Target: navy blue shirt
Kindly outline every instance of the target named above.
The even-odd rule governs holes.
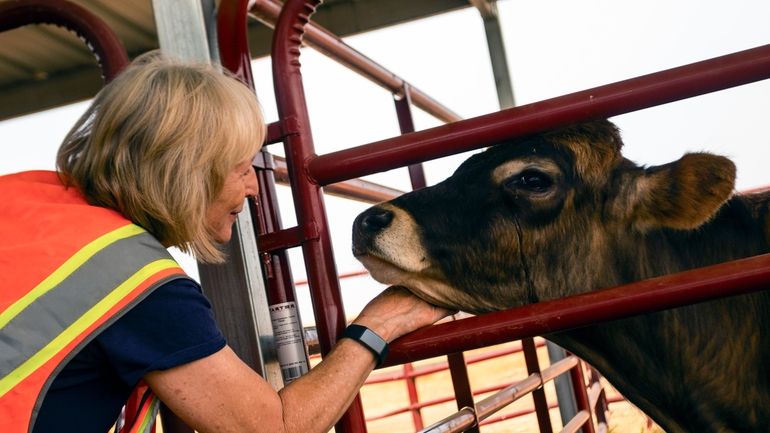
[[[54,379],[42,403],[34,428],[33,433],[106,433],[115,422],[133,387],[147,372],[167,369],[199,359],[217,352],[225,346],[225,339],[215,323],[210,304],[197,283],[188,279],[177,279],[162,285],[92,340],[70,361]]]

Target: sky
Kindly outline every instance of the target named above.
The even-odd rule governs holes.
[[[504,0],[497,3],[517,105],[525,104],[770,43],[770,2],[741,0],[732,1],[702,0],[623,2],[608,0],[552,0],[530,1]],[[615,117],[611,119],[620,127],[625,142],[624,155],[639,164],[654,165],[673,161],[687,152],[706,151],[730,157],[738,166],[737,190],[770,185],[770,175],[765,167],[770,153],[770,135],[767,130],[770,107],[770,80]],[[481,18],[473,7],[454,12],[346,38],[346,42],[467,119],[499,110]],[[310,49],[304,49],[301,60],[314,141],[319,154],[393,137],[399,133],[391,94]],[[0,174],[29,169],[53,169],[56,149],[71,125],[87,107],[87,101],[25,117],[0,122],[0,136],[7,151],[0,160]],[[339,274],[363,269],[350,252],[350,230],[354,217],[369,205],[327,196],[326,203],[333,234],[333,244]],[[346,313],[353,315],[383,287],[366,276],[342,280]],[[277,120],[269,59],[257,59],[253,64],[258,96],[269,121]],[[444,179],[467,155],[459,155],[425,163],[429,185]],[[367,177],[371,180],[407,191],[409,183],[405,168]],[[279,187],[284,228],[296,225],[288,188]],[[306,285],[296,287],[305,325],[313,323]],[[300,250],[289,250],[295,280],[305,279]],[[415,125],[418,130],[439,125],[438,121],[415,109]],[[175,253],[190,274],[198,275],[192,260]],[[274,146],[275,154],[283,151]]]

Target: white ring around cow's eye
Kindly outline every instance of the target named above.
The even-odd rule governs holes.
[[[538,193],[546,192],[548,190],[552,187],[554,183],[552,178],[548,175],[538,170],[531,169],[527,169],[510,178],[506,185],[508,187]]]

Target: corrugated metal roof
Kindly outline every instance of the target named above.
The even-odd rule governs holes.
[[[64,104],[91,97],[102,85],[101,74],[95,59],[85,44],[74,34],[58,26],[45,24],[26,26],[0,33],[0,119],[12,117]],[[94,0],[75,0],[71,2],[81,5],[102,19],[117,35],[131,56],[157,47],[151,0],[114,1]]]
[[[85,99],[94,95],[102,85],[99,68],[88,49],[74,34],[52,25],[25,26],[0,34],[0,120],[17,116]],[[313,17],[316,21],[338,35],[343,36],[468,6],[468,0],[327,0]],[[151,0],[73,0],[105,21],[123,43],[131,57],[158,47]],[[252,56],[261,56],[269,52],[271,29],[253,19],[249,26],[249,42]]]

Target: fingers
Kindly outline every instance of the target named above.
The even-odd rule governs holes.
[[[447,316],[453,314],[453,311],[427,303],[403,287],[391,286],[384,290],[367,305],[355,321],[375,331],[387,341],[391,341],[396,338],[420,328],[430,325]]]

